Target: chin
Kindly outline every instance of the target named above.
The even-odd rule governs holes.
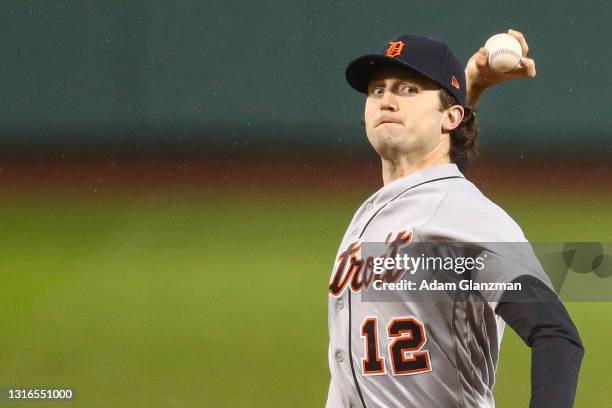
[[[381,132],[371,132],[368,136],[370,143],[376,152],[382,157],[396,157],[403,152],[407,152],[411,150],[410,137],[403,132],[397,132],[390,129],[386,129]]]
[[[407,154],[411,150],[409,146],[407,146],[406,141],[396,138],[388,138],[384,139],[380,139],[371,145],[381,158],[395,158]]]

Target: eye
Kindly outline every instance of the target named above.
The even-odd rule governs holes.
[[[376,87],[374,87],[373,91],[372,89],[372,94],[375,96],[382,96],[384,93],[384,87],[378,86]]]
[[[416,87],[409,85],[402,85],[399,90],[400,90],[400,93],[407,95],[413,95],[417,93],[418,91]]]

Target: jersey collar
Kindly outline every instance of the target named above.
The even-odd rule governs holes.
[[[368,202],[375,204],[382,204],[390,201],[406,190],[420,184],[438,179],[450,177],[458,177],[465,178],[458,168],[455,163],[446,163],[444,164],[436,165],[422,169],[407,176],[395,180],[385,185],[369,198]]]

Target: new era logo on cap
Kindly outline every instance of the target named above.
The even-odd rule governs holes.
[[[451,85],[457,89],[460,89],[460,85],[455,75],[453,75],[451,81]]]

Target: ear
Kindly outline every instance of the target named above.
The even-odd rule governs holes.
[[[460,125],[464,117],[465,112],[462,106],[458,105],[454,105],[444,110],[442,118],[442,130],[445,132],[450,132],[456,128]]]

